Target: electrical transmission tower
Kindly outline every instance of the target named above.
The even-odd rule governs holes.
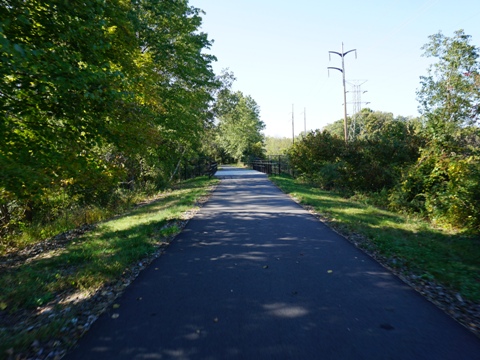
[[[344,52],[344,45],[342,41],[342,48],[341,52],[329,51],[329,59],[331,60],[330,54],[335,54],[340,56],[342,60],[342,68],[333,67],[329,67],[327,68],[328,70],[333,69],[342,72],[343,78],[344,107],[344,130],[345,142],[348,142],[348,138],[347,117],[347,112],[346,91],[345,69],[344,62],[344,57],[349,53],[354,51],[355,53],[355,57],[357,57],[357,54],[356,49],[354,49]]]
[[[362,102],[361,98],[362,94],[366,92],[361,90],[361,86],[368,80],[350,80],[346,82],[351,86],[352,102],[351,102],[353,110],[352,113],[350,126],[348,128],[348,135],[350,139],[354,139],[357,135],[363,131],[363,122],[359,122],[357,121],[360,114],[362,108],[362,104],[368,104],[368,102]]]

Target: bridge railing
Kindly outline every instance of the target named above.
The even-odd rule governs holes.
[[[199,176],[207,175],[211,177],[216,173],[218,165],[216,161],[211,158],[207,157],[201,157],[199,158],[195,158],[182,160],[179,164],[178,169],[178,180],[185,180]]]
[[[252,169],[269,175],[273,175],[288,174],[294,177],[294,172],[290,165],[289,157],[285,155],[270,155],[265,159],[261,160],[259,159],[255,160],[251,160],[247,165]]]

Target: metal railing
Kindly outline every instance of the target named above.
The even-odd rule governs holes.
[[[217,163],[213,159],[206,157],[201,157],[182,161],[179,171],[179,180],[185,180],[199,176],[207,175],[211,178],[217,170]]]
[[[277,175],[286,174],[294,176],[294,172],[290,165],[289,157],[285,155],[271,155],[266,157],[268,159],[260,160],[253,160],[248,163],[248,166],[254,170],[270,175]]]

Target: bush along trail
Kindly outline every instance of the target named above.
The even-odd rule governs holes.
[[[87,225],[18,251],[0,257],[0,354],[0,359],[45,358],[53,359],[61,357],[92,324],[103,310],[125,289],[144,267],[163,253],[164,249],[207,198],[218,180],[202,177],[181,184],[172,190],[160,193],[154,200],[137,206],[129,213],[95,225]]]

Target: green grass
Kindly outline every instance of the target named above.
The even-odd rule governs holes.
[[[45,211],[30,223],[21,223],[15,231],[0,238],[0,256],[5,254],[13,249],[18,250],[39,242],[39,240],[47,239],[56,235],[79,227],[84,224],[90,224],[99,222],[110,218],[117,214],[122,214],[137,203],[145,200],[146,194],[141,188],[135,191],[127,191],[119,189],[110,197],[113,199],[109,205],[102,207],[97,205],[81,206],[64,207],[63,209],[53,207]]]
[[[124,215],[100,224],[92,231],[72,241],[63,248],[43,254],[24,263],[13,269],[9,269],[0,274],[0,309],[6,314],[13,315],[25,312],[32,312],[38,307],[44,306],[59,295],[63,297],[71,294],[80,293],[88,297],[105,285],[118,281],[127,270],[150,255],[169,237],[179,232],[176,222],[180,220],[185,211],[192,209],[200,198],[208,194],[210,186],[219,180],[202,177],[182,183],[177,189],[163,193],[157,201],[138,208]],[[33,339],[51,338],[59,334],[62,321],[58,320],[45,327],[29,331],[20,328],[16,332],[1,325],[0,330],[0,354],[4,354],[8,347],[22,348],[30,345]]]
[[[347,199],[338,194],[321,190],[311,185],[299,182],[287,177],[271,177],[272,181],[284,191],[296,199],[303,205],[311,206],[320,214],[326,218],[331,226],[344,234],[359,234],[368,239],[367,243],[362,243],[361,246],[366,247],[368,251],[376,252],[389,262],[389,266],[408,271],[426,279],[433,279],[450,289],[461,294],[463,298],[476,302],[480,301],[480,239],[452,231],[436,228],[424,221],[401,215],[377,208],[373,206]]]

